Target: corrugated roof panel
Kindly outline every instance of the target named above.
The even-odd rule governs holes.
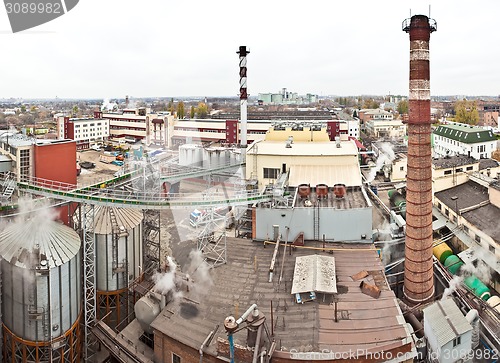
[[[438,343],[441,347],[461,335],[473,329],[470,324],[452,299],[449,298],[443,301],[438,301],[423,310],[426,324],[430,324],[431,329],[434,333],[438,341]]]

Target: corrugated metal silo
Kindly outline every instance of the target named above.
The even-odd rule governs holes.
[[[22,222],[10,224],[0,233],[0,248],[2,280],[2,309],[4,342],[3,353],[3,362],[81,362],[80,319],[82,313],[81,258],[81,241],[77,233],[70,228],[60,223],[52,221],[44,222],[42,226],[39,220],[33,219]]]
[[[98,309],[97,317],[101,318],[110,313],[104,320],[110,327],[114,328],[122,321],[127,318],[132,311],[134,301],[129,301],[129,295],[128,288],[129,284],[140,276],[143,260],[142,237],[142,225],[143,215],[141,210],[106,207],[95,207],[94,225],[96,260],[96,284]]]

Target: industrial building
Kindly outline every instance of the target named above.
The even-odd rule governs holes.
[[[500,294],[500,236],[497,222],[500,217],[500,188],[498,182],[489,183],[476,179],[476,181],[470,180],[462,184],[441,191],[434,194],[434,213],[439,221],[434,223],[434,230],[438,230],[446,226],[446,221],[454,226],[459,226],[461,230],[451,242],[460,257],[460,252],[468,253],[471,264],[474,260],[481,259],[487,266],[488,273],[491,278],[486,282]]]
[[[93,116],[98,119],[104,119],[109,120],[109,136],[116,139],[122,138],[126,141],[134,142],[138,140],[143,140],[148,145],[152,143],[165,146],[170,147],[171,136],[173,131],[173,121],[174,117],[168,112],[154,113],[148,108],[135,108],[112,112],[106,112],[96,111]]]
[[[360,120],[361,129],[370,136],[377,138],[389,137],[390,138],[402,138],[407,134],[406,126],[401,119],[394,119],[394,115],[390,112],[380,109],[362,109],[358,111],[358,116]]]
[[[0,154],[5,157],[2,163],[3,172],[8,171],[15,175],[18,181],[24,180],[34,177],[58,181],[71,184],[76,184],[76,142],[69,139],[52,140],[36,139],[16,132],[6,131],[0,135]],[[7,157],[10,161],[4,161]]]
[[[327,130],[319,125],[303,123],[299,124],[281,124],[276,125],[267,132],[265,140],[251,144],[247,150],[246,179],[255,180],[260,189],[267,185],[274,198],[273,202],[263,202],[256,205],[252,211],[252,239],[265,240],[274,235],[274,225],[278,226],[279,232],[287,242],[292,242],[299,237],[308,240],[347,241],[370,241],[372,226],[372,206],[362,187],[357,148],[355,143],[344,135],[331,142]],[[356,228],[344,228],[351,222],[356,221]]]
[[[434,359],[441,363],[451,363],[461,359],[465,360],[473,353],[472,348],[473,327],[469,321],[462,313],[451,297],[443,301],[438,301],[424,309],[424,324],[425,334],[429,342],[430,348],[430,356],[436,357]],[[479,344],[479,338],[477,332],[475,332],[477,341]],[[478,311],[474,311],[476,316]]]
[[[92,145],[99,142],[107,141],[109,136],[109,120],[100,118],[71,118],[60,114],[56,119],[57,125],[57,135],[59,139],[70,139],[76,141],[77,150],[83,150],[88,149]]]
[[[323,253],[321,243],[307,243],[306,248],[294,247],[280,253],[273,271],[273,252],[282,246],[271,243],[264,245],[245,240],[228,239],[228,263],[213,270],[211,291],[202,297],[196,297],[196,280],[188,287],[178,284],[183,297],[170,300],[150,325],[154,331],[154,353],[157,361],[168,362],[174,361],[191,362],[202,360],[206,362],[219,362],[230,357],[228,335],[224,328],[224,322],[229,315],[237,319],[253,304],[257,305],[259,322],[253,328],[251,319],[243,319],[239,331],[232,334],[235,362],[251,362],[253,358],[262,356],[266,361],[281,362],[324,360],[332,362],[345,360],[364,361],[377,356],[381,362],[392,356],[397,361],[411,361],[416,354],[416,349],[410,336],[412,328],[405,322],[393,292],[389,289],[383,273],[383,267],[374,248],[363,244],[329,244]],[[325,259],[332,264],[335,275],[332,286],[321,282],[328,270],[314,266],[316,260]],[[313,273],[317,274],[315,285]],[[265,328],[258,329],[262,324]]]

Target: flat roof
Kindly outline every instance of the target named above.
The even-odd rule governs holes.
[[[336,143],[328,141],[326,142],[293,142],[290,148],[286,148],[286,141],[262,141],[257,144],[257,151],[258,155],[271,155],[294,156],[315,156],[319,157],[326,156],[354,156],[358,157],[358,150],[354,141],[348,140],[350,141],[341,141],[341,147],[336,147]],[[247,154],[254,154],[256,149],[255,144],[247,150]]]
[[[469,180],[465,183],[436,193],[433,195],[448,207],[454,210],[457,206],[459,210],[469,208],[489,201],[488,188],[485,187],[475,182]],[[453,197],[457,197],[455,205],[455,200],[451,199]]]
[[[492,204],[490,204],[462,213],[462,217],[475,226],[480,230],[492,238],[495,242],[500,244],[500,229],[498,226],[500,219],[500,208],[499,208]]]
[[[490,168],[495,168],[499,166],[500,166],[500,164],[497,160],[488,158],[489,159],[480,159],[479,162],[479,170],[482,170]]]
[[[316,191],[313,185],[311,185],[311,192],[307,198],[296,197],[295,208],[302,207],[307,207],[305,201],[309,200],[314,206],[317,202],[320,208],[350,209],[359,208],[366,208],[372,205],[368,203],[367,198],[361,187],[357,186],[353,187],[347,187],[346,192],[343,198],[337,198],[334,196],[332,191],[334,184],[329,185],[329,190],[328,198],[317,198]]]
[[[432,159],[432,163],[435,169],[443,169],[462,166],[467,165],[472,165],[478,163],[477,159],[463,155],[454,155],[456,156],[445,157],[437,159]]]
[[[184,296],[169,303],[151,325],[154,329],[197,350],[210,332],[217,324],[221,326],[216,333],[212,343],[220,339],[227,340],[227,335],[223,328],[224,319],[230,315],[238,317],[255,302],[266,317],[269,327],[271,315],[270,310],[273,302],[274,333],[277,344],[276,354],[287,354],[292,349],[302,352],[320,352],[325,349],[335,352],[366,350],[373,352],[394,349],[405,352],[411,351],[412,347],[408,329],[394,294],[388,286],[381,261],[373,245],[332,243],[327,246],[338,248],[331,253],[301,248],[288,250],[282,264],[283,250],[280,246],[279,261],[283,268],[283,278],[280,285],[279,273],[275,273],[274,281],[269,283],[269,269],[274,250],[273,246],[265,248],[262,244],[243,239],[227,238],[227,264],[211,270],[213,284],[207,294],[196,296],[194,288],[183,292]],[[301,304],[291,301],[291,289],[296,257],[313,255],[334,257],[337,288],[338,294],[319,294],[315,300]],[[362,271],[369,272],[365,280],[382,291],[378,299],[361,292],[360,280],[353,280],[352,276]],[[246,346],[246,330],[242,329],[234,334],[235,343]],[[217,355],[217,344],[213,343],[204,350],[206,354]],[[322,247],[321,243],[308,243],[307,247]],[[334,321],[335,298],[338,322]]]

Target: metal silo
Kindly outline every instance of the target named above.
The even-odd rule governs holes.
[[[82,313],[81,260],[81,241],[77,233],[70,228],[58,222],[32,219],[23,222],[10,224],[0,233],[0,247],[2,283],[3,350],[3,362],[81,362],[80,319]]]
[[[140,276],[142,265],[142,226],[143,214],[141,210],[106,207],[95,207],[94,228],[95,238],[97,307],[98,305],[97,317],[102,318],[106,315],[105,321],[110,327],[114,328],[122,321],[127,318],[132,311],[134,301],[129,301],[128,285]]]

